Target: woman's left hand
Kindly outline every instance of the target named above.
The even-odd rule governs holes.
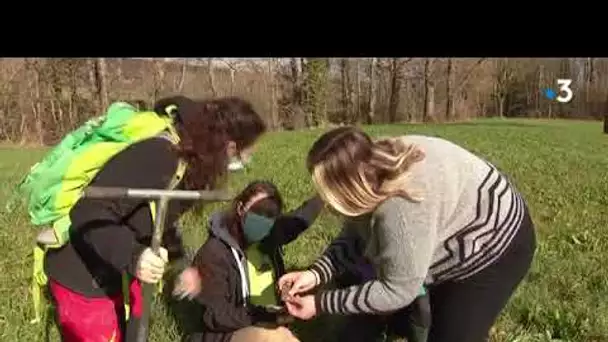
[[[201,290],[201,279],[199,274],[195,267],[188,267],[177,278],[173,293],[174,296],[180,299],[186,298],[191,299],[198,295]]]
[[[286,307],[290,315],[299,319],[304,320],[309,320],[317,315],[317,311],[315,299],[313,295],[307,295],[303,296],[296,296],[285,302]]]

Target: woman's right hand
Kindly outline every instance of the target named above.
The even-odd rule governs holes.
[[[282,276],[279,280],[278,284],[280,289],[287,289],[288,287],[287,294],[289,296],[294,296],[303,293],[307,292],[315,288],[319,283],[318,277],[314,272],[309,270],[294,272],[288,273]],[[290,283],[292,285],[289,287]]]
[[[136,270],[136,277],[141,281],[145,283],[154,284],[161,280],[165,271],[166,265],[168,262],[168,253],[166,249],[161,247],[159,250],[159,254],[154,253],[150,247],[147,247],[141,254],[138,259]]]

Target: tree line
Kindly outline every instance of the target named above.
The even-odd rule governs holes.
[[[467,120],[479,117],[506,117],[603,119],[608,111],[608,59],[602,58],[270,58],[262,60],[197,58],[185,59],[151,58],[0,58],[0,140],[15,143],[51,144],[89,118],[101,114],[111,101],[121,100],[148,108],[157,98],[178,93],[197,98],[216,96],[241,96],[251,101],[274,130],[303,129],[333,124],[423,122],[446,122]],[[547,97],[547,89],[560,93],[559,79],[571,80],[572,99],[566,104]]]

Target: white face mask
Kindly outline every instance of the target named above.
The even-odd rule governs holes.
[[[250,162],[251,158],[251,157],[246,158],[238,157],[232,157],[228,165],[228,170],[232,172],[244,169],[246,165]]]
[[[236,171],[244,169],[245,167],[244,163],[239,159],[237,158],[235,158],[231,160],[228,165],[228,170],[233,172]]]
[[[232,141],[229,145],[229,152],[232,156],[228,158],[230,159],[227,167],[228,171],[236,171],[244,169],[249,162],[250,162],[253,149],[252,147],[246,148],[240,151],[236,148],[236,144]]]

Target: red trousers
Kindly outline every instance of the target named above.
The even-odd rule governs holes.
[[[55,300],[57,313],[57,319],[63,342],[124,342],[124,332],[121,327],[125,327],[124,316],[124,301],[122,293],[109,297],[88,298],[76,293],[54,281],[50,279],[50,290]],[[141,284],[134,278],[129,287],[130,305],[130,317],[137,318],[141,316],[142,306]]]

